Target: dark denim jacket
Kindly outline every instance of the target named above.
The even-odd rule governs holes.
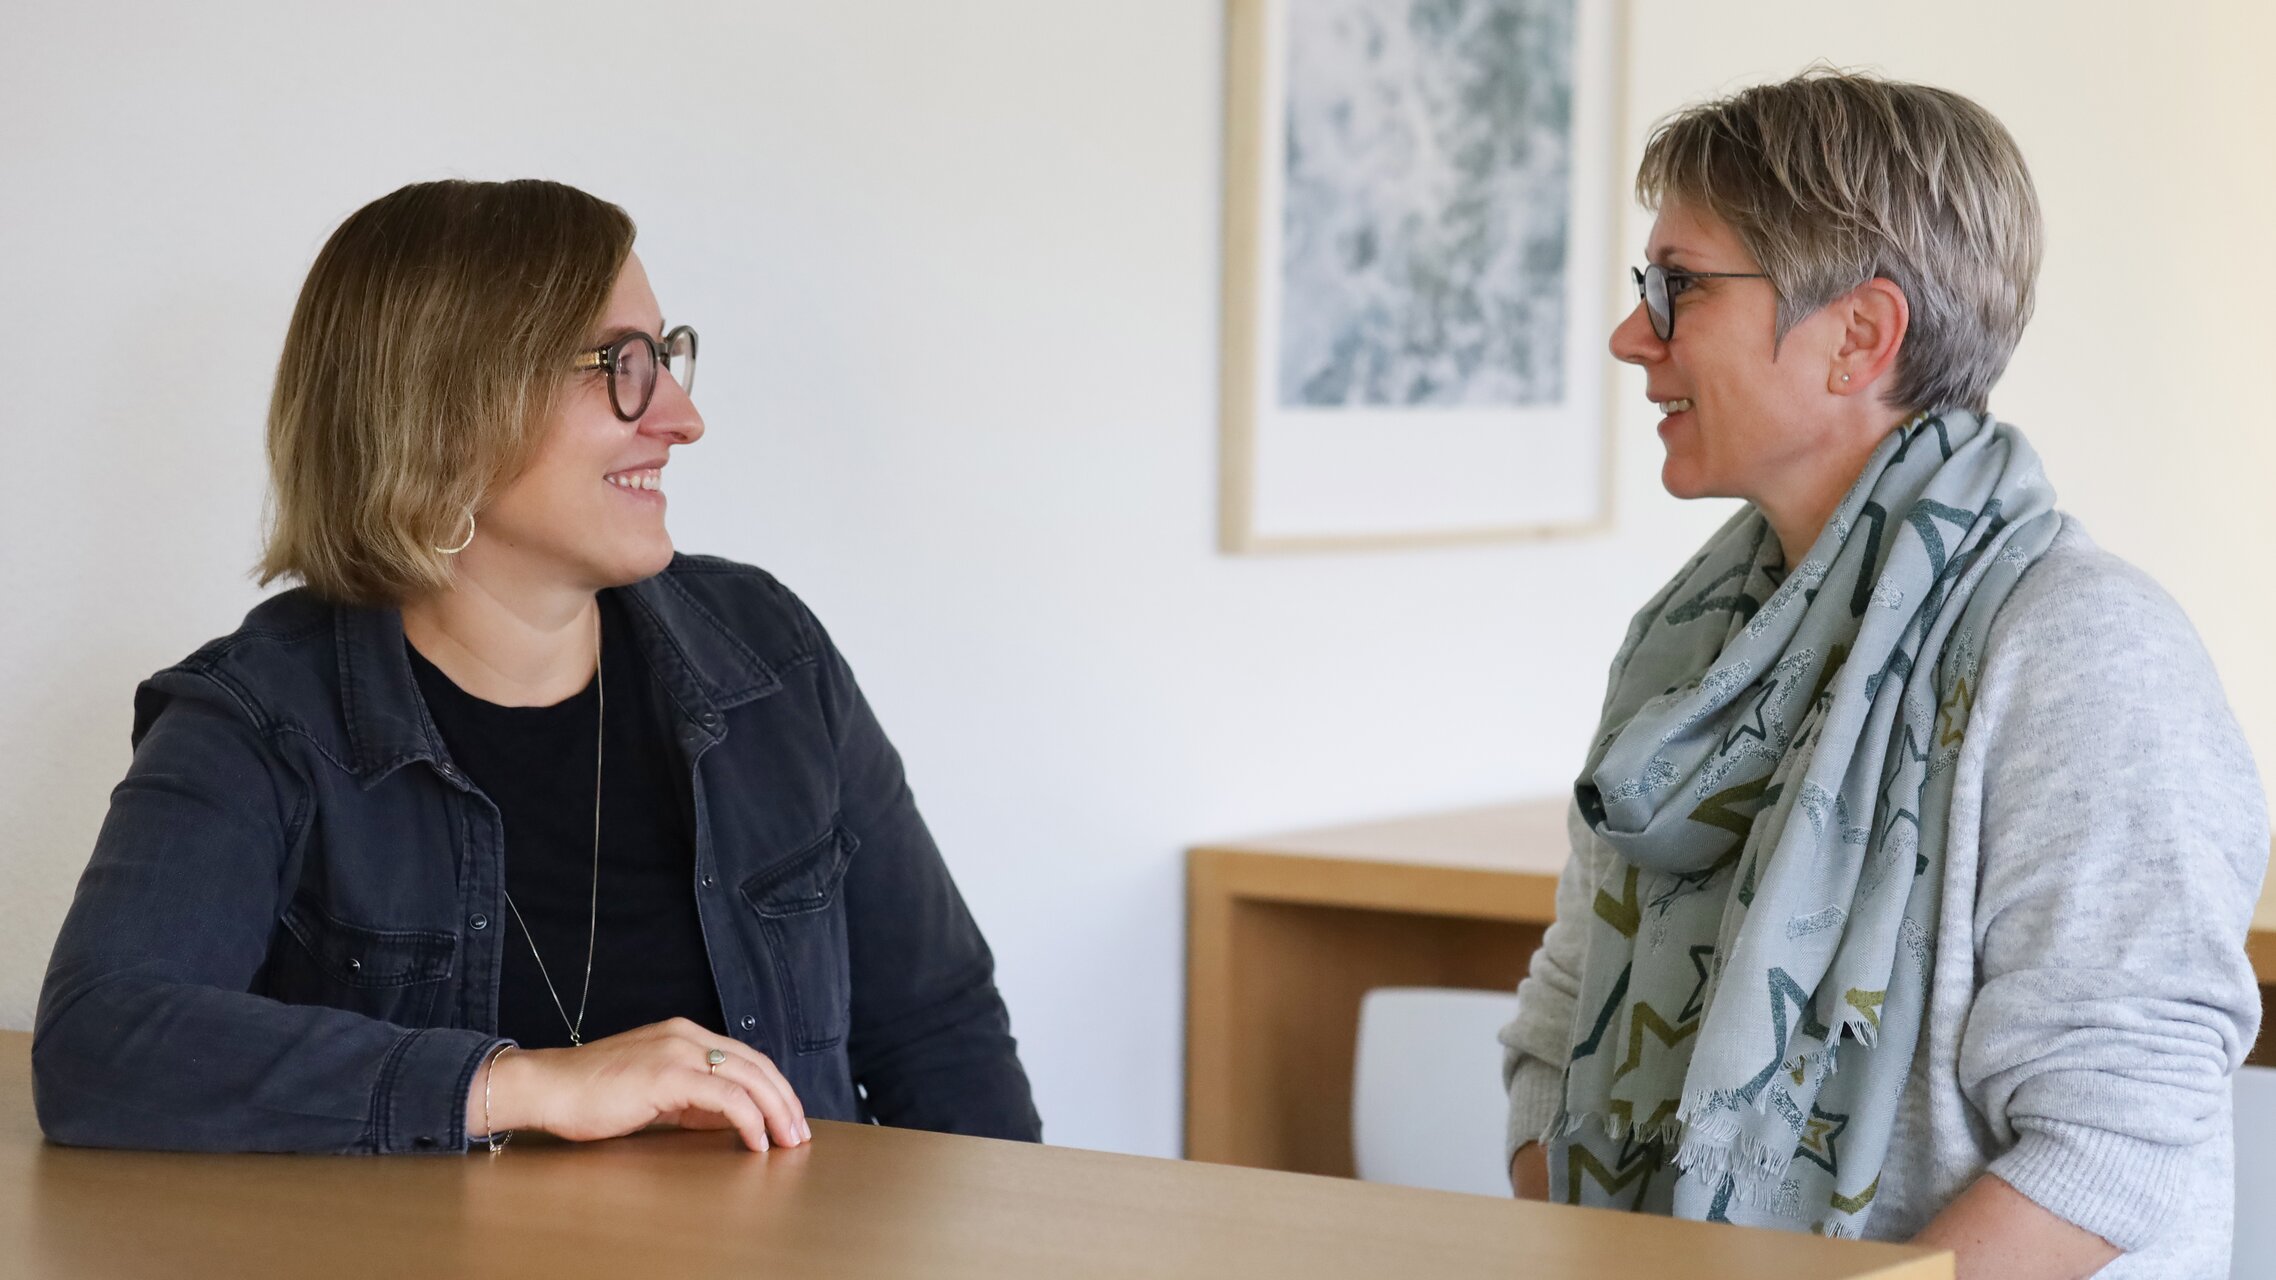
[[[383,1152],[463,1149],[465,1097],[496,1026],[504,915],[502,829],[495,809],[451,762],[413,682],[397,611],[337,608],[297,590],[262,602],[239,630],[146,682],[136,693],[133,762],[113,801],[45,975],[33,1050],[37,1112],[49,1137],[68,1144],[179,1149]],[[1041,1132],[985,946],[915,806],[898,759],[829,638],[799,600],[760,569],[684,555],[662,574],[623,590],[693,780],[695,897],[728,1031],[775,1060],[812,1116],[1034,1140]]]

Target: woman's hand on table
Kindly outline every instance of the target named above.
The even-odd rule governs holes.
[[[539,1130],[578,1142],[618,1136],[661,1123],[689,1129],[736,1128],[748,1148],[763,1152],[771,1145],[796,1146],[811,1140],[811,1131],[794,1089],[767,1056],[685,1019],[674,1018],[571,1048],[536,1050],[509,1049],[493,1056],[477,1074],[468,1099],[468,1133],[483,1132],[486,1087],[489,1131]],[[707,1056],[715,1049],[725,1056],[714,1069]]]

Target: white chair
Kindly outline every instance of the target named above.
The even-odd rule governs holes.
[[[1515,1015],[1514,993],[1433,988],[1378,988],[1367,993],[1361,1005],[1353,1086],[1353,1138],[1357,1175],[1365,1181],[1501,1196],[1510,1195],[1502,1151],[1508,1104],[1500,1079],[1502,1052],[1496,1033]]]
[[[2276,1275],[2276,1169],[2276,1068],[2247,1066],[2239,1069],[2234,1080],[2235,1187],[2236,1199],[2234,1246],[2231,1274],[2233,1280],[2268,1280]]]

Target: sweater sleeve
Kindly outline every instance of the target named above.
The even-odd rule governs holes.
[[[1531,959],[1528,976],[1517,986],[1518,1011],[1499,1036],[1504,1049],[1503,1077],[1510,1101],[1504,1153],[1505,1163],[1525,1144],[1540,1139],[1561,1111],[1564,1068],[1572,1050],[1574,1014],[1585,952],[1584,922],[1588,918],[1593,892],[1603,876],[1605,854],[1574,804],[1566,811],[1570,854],[1557,882],[1556,915]]]
[[[2038,566],[2005,605],[1988,641],[1967,751],[1981,753],[1983,782],[1974,938],[1979,982],[1959,1051],[1959,1084],[2003,1151],[1988,1169],[2045,1209],[2127,1251],[2153,1241],[2162,1225],[2198,1213],[2201,1196],[2232,1194],[2207,1176],[2226,1137],[2231,1079],[2258,1029],[2258,994],[2243,945],[2270,845],[2258,772],[2208,657],[2178,606],[2144,576],[2103,553]]]

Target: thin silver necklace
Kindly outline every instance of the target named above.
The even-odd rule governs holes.
[[[582,1046],[581,1030],[589,998],[597,930],[597,912],[603,752],[605,717],[605,675],[602,668],[599,607],[596,600],[595,616],[596,666],[595,680],[598,696],[596,723],[596,753],[592,855],[592,890],[588,931],[588,949],[583,988],[576,1017],[572,1020],[552,980],[529,928],[511,897],[510,891],[505,893],[506,901],[523,933],[540,970],[540,974],[567,1029],[571,1046]]]

